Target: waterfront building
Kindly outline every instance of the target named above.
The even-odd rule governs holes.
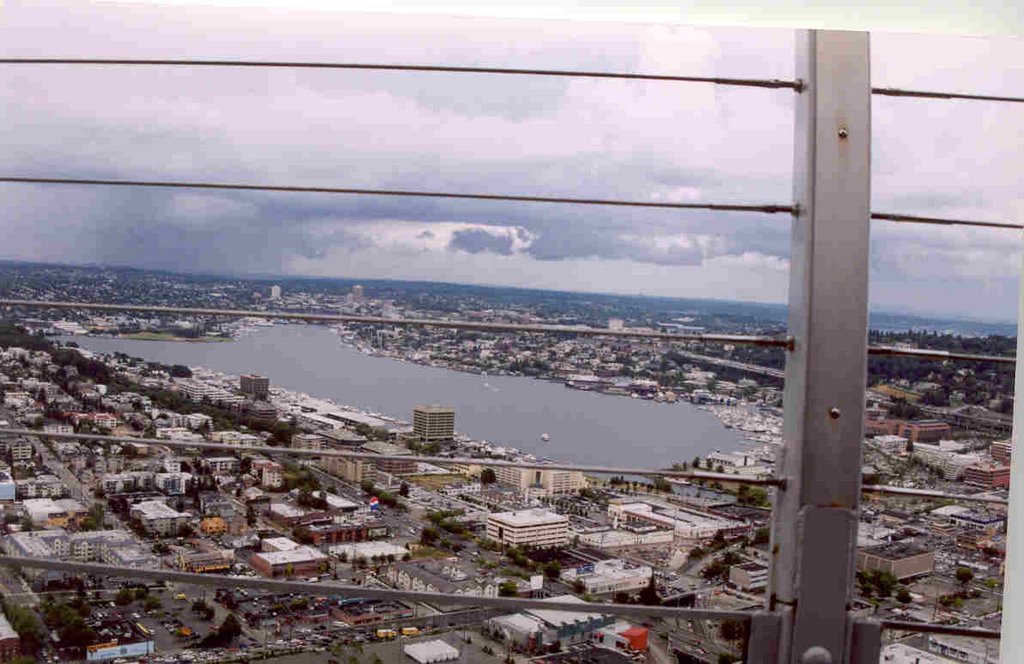
[[[242,374],[240,377],[240,389],[242,393],[257,399],[266,400],[269,395],[269,378],[258,374]]]
[[[455,424],[455,412],[453,408],[436,405],[429,406],[419,405],[414,408],[413,415],[413,432],[415,437],[424,442],[448,442],[454,438]]]

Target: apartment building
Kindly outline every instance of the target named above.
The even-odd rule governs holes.
[[[178,533],[181,527],[188,524],[192,516],[186,512],[179,512],[163,502],[156,500],[152,500],[133,504],[130,509],[130,516],[139,520],[143,527],[149,532],[164,536],[174,535]]]

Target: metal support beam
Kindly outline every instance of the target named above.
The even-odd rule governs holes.
[[[1003,596],[1003,610],[1001,627],[1000,662],[1011,662],[1024,661],[1024,631],[1016,629],[1024,618],[1024,457],[1019,452],[1023,448],[1021,441],[1024,436],[1024,407],[1015,407],[1013,413],[1012,444],[1019,453],[1011,455],[1010,487],[1007,526],[1005,572]],[[1022,262],[1019,286],[1017,349],[1017,361],[1015,375],[1015,395],[1024,394],[1024,298],[1024,262]]]
[[[795,343],[786,362],[784,444],[778,471],[787,484],[777,497],[772,530],[772,570],[768,597],[772,608],[792,608],[781,632],[778,663],[791,664],[808,661],[848,662],[851,652],[851,629],[847,611],[853,574],[860,490],[867,353],[867,315],[870,208],[870,109],[869,42],[867,33],[828,31],[798,32],[797,75],[806,85],[797,99],[794,172],[794,190],[798,213],[793,223],[789,296],[789,332]]]

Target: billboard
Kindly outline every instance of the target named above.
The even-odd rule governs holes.
[[[139,656],[149,654],[155,652],[155,645],[153,641],[145,641],[127,644],[105,643],[87,647],[86,661],[101,661],[125,657]]]
[[[530,587],[531,591],[541,590],[543,587],[543,575],[534,575],[530,577]]]

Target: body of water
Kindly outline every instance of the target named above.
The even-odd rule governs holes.
[[[259,329],[230,343],[192,343],[83,337],[72,338],[81,347],[98,352],[119,352],[152,361],[201,367],[232,374],[255,372],[270,377],[271,384],[410,421],[414,405],[436,403],[456,408],[456,429],[462,433],[559,461],[609,465],[662,467],[719,449],[726,451],[738,449],[744,440],[737,431],[725,428],[713,415],[686,403],[666,404],[568,389],[563,384],[522,377],[481,376],[366,355],[343,345],[335,334],[323,326],[287,325]],[[545,432],[551,437],[547,443],[540,439]]]

